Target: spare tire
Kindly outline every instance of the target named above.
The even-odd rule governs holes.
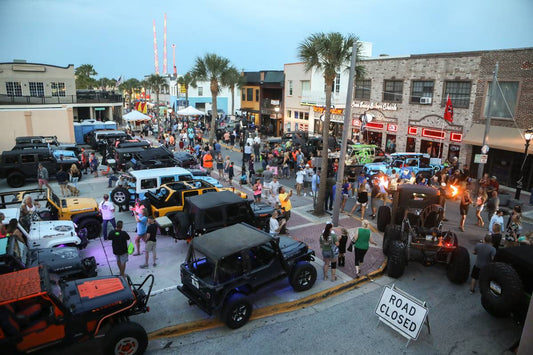
[[[130,203],[130,199],[131,197],[129,191],[125,188],[121,187],[117,187],[111,191],[111,198],[112,202],[119,206],[126,206]]]
[[[377,227],[379,231],[383,232],[387,224],[391,223],[391,211],[390,207],[386,206],[381,206],[378,208],[377,217]]]
[[[388,255],[389,249],[391,242],[395,240],[397,241],[401,241],[402,237],[402,226],[400,225],[389,224],[385,227],[385,231],[383,237],[383,254]]]
[[[13,188],[18,188],[23,186],[25,182],[25,178],[24,175],[18,172],[13,172],[7,176],[6,181],[9,186]]]
[[[480,273],[480,289],[482,300],[482,306],[492,315],[498,317],[508,317],[514,309],[519,305],[522,297],[524,297],[524,288],[520,277],[516,271],[511,265],[505,263],[497,262],[489,264],[482,269]]]
[[[392,241],[389,248],[388,265],[387,263],[388,272],[388,276],[394,278],[398,278],[402,276],[404,272],[407,260],[406,259],[406,246],[403,242],[399,241]]]
[[[467,281],[469,276],[470,266],[470,257],[469,253],[467,249],[463,247],[457,247],[455,251],[452,254],[451,261],[448,265],[447,270],[447,276],[450,281],[457,284],[461,284]]]

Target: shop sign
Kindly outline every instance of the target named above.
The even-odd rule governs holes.
[[[361,121],[358,119],[354,119],[356,118],[352,119],[352,126],[355,127],[360,127],[361,125]]]
[[[474,163],[480,164],[486,164],[488,159],[488,155],[486,154],[475,154],[474,159]]]
[[[333,108],[329,110],[332,115],[343,115],[344,113],[344,109],[340,109]],[[323,113],[325,110],[325,108],[323,107],[317,106],[313,106],[314,113],[315,112]]]
[[[392,132],[397,132],[397,125],[395,124],[389,124],[391,123],[387,124],[387,131]]]
[[[409,126],[408,129],[408,134],[411,135],[417,135],[418,133],[418,127]]]
[[[422,136],[428,138],[437,139],[441,139],[441,140],[445,139],[445,132],[443,131],[429,129],[423,128],[422,131]]]
[[[462,140],[462,133],[454,132],[450,132],[450,141],[459,142],[463,141]]]
[[[280,100],[272,100],[270,101],[271,105],[278,106],[280,105]]]
[[[352,107],[355,108],[360,108],[368,110],[374,109],[386,111],[397,111],[398,109],[397,104],[391,103],[366,102],[362,101],[356,102],[358,101],[354,101],[353,103],[352,101]]]
[[[384,124],[382,123],[368,122],[370,123],[366,123],[366,128],[369,128],[379,130],[383,130],[384,126]]]

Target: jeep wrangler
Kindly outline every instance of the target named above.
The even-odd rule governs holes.
[[[287,277],[290,284],[295,291],[305,291],[310,289],[316,281],[317,271],[310,261],[314,260],[314,251],[309,249],[306,244],[284,236],[274,237],[249,225],[242,223],[214,231],[192,241],[190,245],[186,260],[180,267],[182,284],[177,289],[186,296],[191,304],[195,304],[209,315],[219,313],[223,321],[230,328],[235,329],[244,325],[250,318],[252,311],[252,304],[248,297],[252,293],[280,279]]]
[[[147,305],[153,284],[154,277],[150,274],[141,284],[133,284],[130,278],[125,279],[118,276],[106,276],[69,281],[59,280],[42,266],[0,275],[0,344],[4,353],[29,352],[59,344],[66,344],[85,341],[96,338],[104,337],[104,349],[95,349],[95,353],[114,354],[142,354],[147,347],[148,339],[145,329],[139,324],[129,320],[130,316],[150,311]]]

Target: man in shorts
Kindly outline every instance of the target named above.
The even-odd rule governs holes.
[[[120,219],[116,224],[116,229],[110,232],[107,239],[112,240],[112,246],[113,252],[116,257],[117,263],[118,269],[119,267],[120,276],[125,276],[125,271],[126,263],[128,260],[128,247],[127,242],[130,238],[127,232],[122,231],[123,223]]]
[[[39,163],[38,166],[38,171],[37,173],[39,188],[41,191],[43,185],[47,187],[48,188],[50,188],[48,181],[49,177],[49,174],[47,169]]]
[[[156,237],[158,228],[153,217],[147,217],[148,224],[146,234],[145,260],[145,264],[141,265],[140,268],[148,268],[149,255],[151,251],[153,255],[153,266],[156,267]]]
[[[135,215],[136,220],[137,224],[137,235],[135,239],[135,243],[137,252],[132,255],[136,256],[140,255],[140,240],[146,241],[147,223],[148,218],[147,217],[148,213],[146,209],[146,208],[143,207],[140,212]]]
[[[494,258],[496,253],[496,249],[490,244],[492,240],[491,235],[485,235],[484,242],[482,241],[476,245],[473,252],[477,257],[471,273],[471,281],[470,292],[472,295],[475,291],[476,285],[479,278],[479,274],[481,269],[490,263]]]

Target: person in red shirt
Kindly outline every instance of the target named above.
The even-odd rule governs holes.
[[[207,170],[208,174],[210,175],[213,168],[213,158],[209,150],[206,150],[206,151],[202,159],[203,163],[203,167]]]

